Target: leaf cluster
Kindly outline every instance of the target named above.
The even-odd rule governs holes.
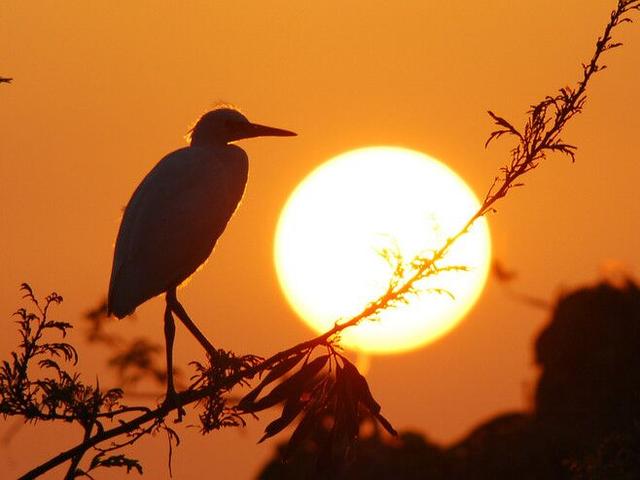
[[[72,327],[70,323],[50,319],[50,307],[62,303],[63,298],[55,292],[47,296],[41,305],[29,284],[23,283],[20,288],[32,308],[21,308],[15,312],[20,342],[17,351],[11,353],[11,360],[2,362],[0,369],[0,412],[4,417],[19,416],[28,422],[49,421],[61,421],[78,424],[86,432],[104,429],[103,421],[110,418],[128,408],[120,403],[123,393],[120,388],[101,389],[98,383],[94,386],[84,383],[78,373],[73,372],[68,369],[77,365],[78,359],[77,350],[68,342],[51,340],[52,335],[61,335],[64,339]],[[76,469],[77,464],[69,471],[68,478],[73,478],[81,473],[85,475],[90,471],[100,467],[117,467],[137,464],[136,460],[119,455],[117,459],[100,452],[99,459],[92,462],[86,472]]]
[[[129,458],[122,454],[114,455],[107,455],[101,452],[95,456],[90,463],[88,470],[86,472],[80,469],[77,470],[76,477],[87,477],[93,480],[93,476],[89,474],[90,471],[95,470],[101,467],[110,468],[116,467],[125,469],[127,474],[134,470],[142,476],[143,470],[138,460]]]
[[[227,427],[234,427],[245,426],[246,422],[243,417],[243,413],[236,405],[230,405],[229,391],[237,385],[249,385],[242,372],[255,368],[264,359],[253,355],[237,356],[232,352],[221,349],[218,349],[214,358],[209,358],[207,365],[195,361],[190,363],[196,368],[196,374],[192,377],[193,383],[189,389],[193,390],[197,388],[209,392],[206,396],[197,403],[203,410],[199,415],[201,430],[204,434]],[[229,384],[225,381],[229,378],[239,378],[238,382]]]
[[[79,382],[77,375],[68,373],[64,364],[69,363],[76,364],[78,359],[76,350],[72,345],[62,342],[46,341],[45,337],[52,331],[56,331],[64,337],[72,326],[68,323],[48,319],[47,315],[51,305],[61,303],[63,298],[54,292],[46,298],[43,307],[39,304],[29,285],[23,284],[20,289],[36,308],[36,313],[21,307],[14,315],[19,329],[20,343],[17,351],[11,353],[11,361],[3,361],[0,370],[0,411],[5,417],[9,415],[21,415],[28,421],[66,419],[73,419],[79,414],[84,416],[84,402],[87,396],[92,394],[91,389]],[[32,368],[37,368],[42,374],[35,378],[29,375]]]
[[[261,442],[279,433],[300,417],[298,423],[289,440],[287,451],[290,456],[326,424],[330,422],[329,433],[319,447],[318,468],[324,471],[337,471],[345,465],[351,449],[359,434],[359,426],[364,418],[374,417],[392,436],[397,434],[391,425],[380,413],[381,407],[373,397],[367,382],[352,363],[329,343],[326,347],[328,352],[311,359],[314,349],[303,350],[284,358],[272,366],[259,384],[240,401],[239,408],[246,412],[254,413],[282,404],[281,415],[266,426]],[[282,380],[268,394],[261,395],[267,387],[278,379]],[[301,364],[295,373],[288,375],[294,368]]]

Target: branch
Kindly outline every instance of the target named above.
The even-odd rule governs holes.
[[[72,448],[61,453],[22,476],[20,480],[32,479],[73,458],[77,455],[103,442],[135,430],[149,422],[154,422],[164,418],[173,411],[184,406],[199,402],[222,390],[228,390],[266,370],[287,358],[314,348],[320,345],[327,345],[330,338],[337,327],[313,339],[301,343],[284,351],[280,352],[250,368],[241,370],[235,374],[221,380],[218,384],[196,390],[188,390],[178,393],[175,404],[164,404],[154,409],[150,409],[146,412],[127,422],[123,422],[118,426],[98,433]]]
[[[574,160],[576,147],[563,142],[559,136],[568,121],[581,111],[586,100],[585,91],[593,75],[607,68],[599,63],[600,58],[604,52],[618,47],[622,44],[612,42],[612,31],[618,25],[632,21],[626,14],[633,10],[640,11],[640,0],[619,0],[617,7],[612,13],[602,36],[598,38],[593,56],[588,64],[583,66],[583,75],[576,88],[562,88],[556,96],[546,98],[529,109],[529,118],[520,131],[505,119],[489,111],[490,116],[499,129],[491,133],[485,145],[489,144],[492,140],[504,135],[512,137],[518,142],[511,152],[512,158],[510,164],[501,169],[502,176],[497,176],[488,191],[481,206],[455,235],[447,239],[441,247],[433,252],[429,258],[415,258],[411,263],[414,272],[407,278],[392,279],[393,288],[364,308],[360,313],[343,323],[337,324],[329,331],[315,340],[323,342],[345,329],[359,324],[362,320],[370,318],[387,308],[407,301],[407,296],[416,292],[416,283],[441,271],[443,267],[437,265],[444,258],[453,244],[468,231],[478,219],[495,210],[494,205],[508,194],[511,189],[522,185],[519,181],[521,176],[537,167],[540,161],[544,160],[548,153],[561,152]]]

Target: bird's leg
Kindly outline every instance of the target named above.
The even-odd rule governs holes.
[[[167,303],[164,316],[164,328],[166,347],[167,379],[167,391],[165,401],[167,403],[178,407],[178,416],[177,421],[179,422],[186,413],[183,407],[178,405],[178,399],[174,384],[173,371],[173,354],[172,354],[175,335],[175,323],[171,312],[171,308],[168,302]]]
[[[190,318],[183,307],[177,299],[176,293],[176,289],[174,288],[168,290],[166,296],[168,306],[178,317],[203,347],[211,358],[212,360],[217,355],[217,351],[204,335],[197,327]]]

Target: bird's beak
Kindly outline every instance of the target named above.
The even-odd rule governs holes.
[[[286,130],[262,125],[251,123],[249,123],[246,127],[242,133],[242,138],[250,138],[262,136],[297,136],[297,134],[293,132]]]

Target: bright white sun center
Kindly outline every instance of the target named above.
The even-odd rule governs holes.
[[[302,319],[317,332],[325,332],[337,321],[344,321],[357,314],[369,303],[385,292],[394,271],[393,262],[383,255],[385,251],[399,253],[407,264],[417,255],[427,257],[450,237],[459,231],[479,207],[479,202],[465,182],[443,163],[416,151],[392,147],[369,147],[344,153],[319,166],[302,181],[291,195],[280,216],[275,239],[275,258],[277,274],[287,300]],[[409,302],[383,311],[377,321],[365,321],[356,327],[344,330],[341,345],[360,351],[378,353],[406,351],[433,341],[453,328],[471,308],[479,296],[486,280],[490,262],[490,239],[486,221],[481,219],[453,245],[440,266],[465,266],[467,271],[454,270],[441,272],[421,282],[418,294],[408,297]]]

